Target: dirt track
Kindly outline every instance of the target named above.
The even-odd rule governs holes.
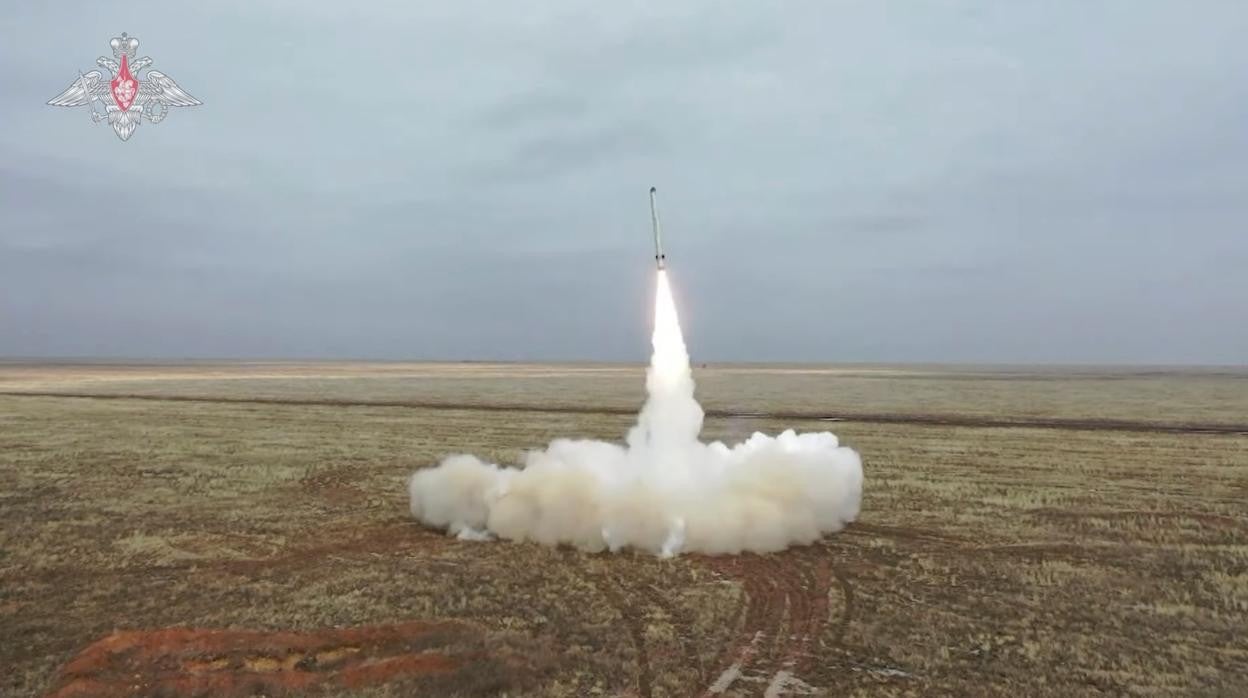
[[[824,413],[789,411],[743,412],[707,409],[705,415],[714,418],[746,418],[797,421],[851,422],[870,424],[886,424],[994,428],[1017,428],[1217,435],[1248,435],[1248,423],[1216,423],[1170,422],[1104,419],[1016,418],[992,418],[950,414],[842,413],[834,415]],[[636,408],[613,408],[551,405],[401,401],[363,401],[320,399],[267,398],[236,398],[200,396],[46,392],[0,392],[0,396],[113,400],[135,400],[201,403],[336,407],[380,407],[437,410],[467,410],[485,412],[537,412],[558,414],[635,415]]]
[[[299,632],[170,628],[116,632],[89,644],[60,670],[51,696],[138,696],[158,694],[207,694],[228,696],[306,690],[320,685],[353,689],[402,681],[409,686],[475,685],[467,677],[486,673],[513,686],[529,682],[542,657],[513,658],[483,649],[484,635],[472,624],[440,619],[387,625]],[[704,660],[708,638],[690,635],[691,621],[668,590],[622,577],[611,559],[593,558],[572,562],[620,617],[634,652],[634,680],[638,696],[655,696],[655,672],[674,666],[694,667],[702,695],[798,695],[811,687],[804,679],[819,669],[816,658],[841,642],[853,612],[853,590],[846,572],[835,567],[833,549],[817,544],[768,556],[750,554],[734,557],[689,556],[726,584],[740,585],[742,593],[711,661]],[[395,522],[360,531],[325,532],[332,542],[290,550],[274,556],[217,563],[218,573],[249,575],[310,564],[330,554],[351,558],[383,551],[390,555],[405,550],[435,558],[443,551],[462,545],[449,538],[419,534],[408,522]],[[661,642],[647,637],[647,627],[665,623],[674,630],[675,642]],[[186,565],[144,569],[144,576],[188,572]],[[579,559],[569,550],[565,559]]]

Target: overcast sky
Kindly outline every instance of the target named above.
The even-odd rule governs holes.
[[[669,262],[690,349],[696,360],[1245,363],[1248,353],[1248,5],[1240,0],[1069,2],[310,2],[305,0],[189,3],[5,2],[0,20],[0,356],[251,357],[645,360],[653,279],[647,189],[658,186]],[[124,31],[141,39],[139,52],[205,104],[141,125],[127,143],[79,109],[47,106]]]

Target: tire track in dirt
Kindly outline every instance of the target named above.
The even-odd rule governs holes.
[[[796,636],[795,644],[783,663],[799,674],[805,674],[811,669],[815,658],[816,648],[822,637],[822,631],[828,620],[830,609],[829,595],[831,591],[834,567],[826,550],[810,548],[810,563],[802,568],[802,590],[807,593],[799,593],[800,605],[792,615],[793,623],[790,634]]]
[[[1248,424],[1230,423],[1164,422],[1098,418],[994,417],[973,415],[908,413],[830,413],[805,411],[746,412],[738,410],[708,408],[704,414],[710,418],[744,418],[798,421],[814,421],[989,428],[1028,428],[1039,429],[1248,436]],[[333,399],[266,398],[243,398],[179,395],[161,395],[31,391],[0,391],[0,396],[110,400],[135,400],[172,402],[298,406],[383,408],[572,414],[636,415],[636,407],[601,407],[569,405],[502,403],[465,403],[430,401],[364,401]]]
[[[843,611],[838,619],[834,636],[833,645],[843,647],[845,635],[852,616],[855,604],[853,588],[847,575],[833,565],[829,565],[829,570],[834,576],[843,598]]]
[[[1189,520],[1211,528],[1225,529],[1231,532],[1248,533],[1248,519],[1206,512],[1192,511],[1132,510],[1084,510],[1072,511],[1053,508],[1039,508],[1028,511],[1030,515],[1055,521],[1096,519],[1129,521],[1141,519],[1145,520],[1152,519],[1169,522]]]
[[[611,563],[605,560],[581,561],[581,575],[588,579],[627,626],[630,640],[638,657],[637,683],[639,696],[650,696],[655,690],[656,661],[661,672],[665,666],[696,670],[696,686],[705,685],[708,670],[699,648],[704,640],[691,634],[696,623],[690,613],[669,596],[670,592],[651,583],[629,584],[627,579],[611,574]],[[656,644],[647,638],[647,631],[652,623],[650,612],[658,609],[675,636],[675,642]],[[737,619],[744,606],[739,606],[736,611]]]
[[[860,536],[890,538],[902,540],[920,542],[927,546],[957,547],[961,548],[974,546],[976,542],[965,538],[935,533],[928,529],[913,527],[880,525],[856,521],[845,528],[840,535],[853,537]]]
[[[333,555],[354,556],[365,554],[383,554],[388,556],[408,552],[438,554],[466,544],[442,534],[432,533],[403,518],[399,521],[343,531],[332,530],[320,535],[330,542],[307,546],[287,546],[265,556],[242,558],[205,558],[172,563],[133,565],[122,567],[86,568],[78,566],[57,566],[0,575],[0,580],[11,579],[56,581],[69,579],[86,580],[98,577],[141,576],[148,578],[181,575],[191,571],[206,571],[213,570],[236,574],[249,575],[268,570],[307,564]],[[337,538],[337,533],[346,533],[342,538]]]
[[[332,533],[324,535],[331,541],[318,545],[292,548],[262,559],[251,559],[198,562],[199,567],[218,566],[229,571],[247,573],[262,569],[304,564],[330,555],[384,554],[389,555],[416,550],[423,552],[441,552],[463,543],[445,535],[435,534],[406,519],[400,519],[393,523],[351,529],[348,536],[335,540]]]
[[[782,568],[772,566],[764,559],[754,555],[748,555],[710,566],[726,576],[735,578],[742,583],[745,596],[744,619],[736,643],[726,647],[718,664],[725,667],[704,695],[715,695],[724,693],[740,682],[761,682],[766,680],[763,668],[770,665],[777,643],[782,642],[785,619],[783,608],[787,601],[783,579],[778,575]]]
[[[835,580],[844,598],[843,609],[836,623],[835,643],[841,643],[850,618],[853,604],[852,590],[843,572],[837,570],[826,546],[814,545],[769,555],[746,554],[730,558],[702,558],[702,563],[723,577],[742,583],[745,599],[735,641],[723,648],[715,665],[722,668],[701,695],[715,696],[731,692],[761,693],[770,696],[813,690],[800,677],[815,668],[816,651],[829,621],[830,605],[829,597]]]

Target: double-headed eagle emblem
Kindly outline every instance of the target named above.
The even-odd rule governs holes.
[[[100,69],[81,74],[61,94],[49,101],[49,105],[67,107],[89,106],[93,123],[107,121],[121,140],[126,141],[145,117],[152,123],[158,123],[166,117],[170,106],[179,107],[196,106],[202,103],[182,89],[174,80],[162,72],[149,69],[141,81],[137,75],[153,63],[151,57],[136,58],[139,40],[124,33],[119,37],[113,37],[110,43],[114,58],[98,57],[96,64],[112,73],[112,79],[105,79]],[[103,106],[104,113],[97,111],[96,102]]]

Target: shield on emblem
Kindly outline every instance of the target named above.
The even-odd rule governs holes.
[[[127,55],[122,53],[120,68],[117,74],[111,81],[111,93],[119,107],[123,112],[128,110],[134,100],[138,90],[138,82],[129,71]]]
[[[138,39],[123,33],[109,42],[113,55],[112,59],[100,55],[95,63],[113,75],[107,79],[100,69],[84,73],[80,71],[72,81],[60,94],[48,101],[49,105],[61,107],[86,107],[93,123],[107,122],[121,140],[126,141],[144,119],[154,124],[165,120],[170,107],[190,107],[203,104],[183,89],[167,74],[150,68],[153,62],[150,56],[137,57]],[[141,81],[138,77],[146,68],[147,72]],[[103,115],[96,109],[101,105],[105,108]]]

